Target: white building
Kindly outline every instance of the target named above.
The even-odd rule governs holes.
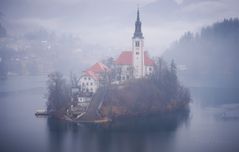
[[[105,72],[109,71],[109,68],[105,65],[102,63],[99,62],[95,64],[88,69],[83,72],[83,74],[80,79],[81,92],[86,93],[95,93],[98,88],[100,84],[101,74],[103,74]]]

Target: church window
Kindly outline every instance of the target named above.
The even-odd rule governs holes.
[[[136,47],[139,47],[140,43],[139,45],[139,41],[136,41],[135,44]]]

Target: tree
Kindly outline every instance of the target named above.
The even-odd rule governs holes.
[[[172,97],[175,97],[177,94],[177,90],[179,85],[178,85],[177,70],[176,65],[174,61],[174,60],[171,61],[170,72],[169,76],[170,82],[170,95],[171,93]]]
[[[71,85],[73,87],[81,87],[79,85],[80,77],[77,77],[72,71],[70,75]]]
[[[114,58],[111,57],[107,58],[107,59],[102,61],[105,65],[111,69],[112,68],[114,68]]]
[[[161,58],[158,58],[156,61],[155,69],[153,73],[150,78],[149,78],[152,83],[156,85],[156,86],[159,90],[160,93],[161,91],[161,98],[162,98],[161,102],[166,102],[164,103],[173,102],[171,101],[176,102],[182,101],[186,102],[186,103],[190,101],[190,95],[189,91],[182,86],[180,84],[177,77],[177,70],[175,62],[172,60],[170,65],[170,69],[167,65]]]
[[[71,94],[69,84],[68,86],[62,74],[58,72],[54,72],[54,73],[49,74],[48,87],[48,96],[47,109],[49,113],[55,116],[60,117],[65,113],[65,111],[68,107],[71,100]]]

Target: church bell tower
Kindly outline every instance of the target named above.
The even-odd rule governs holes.
[[[144,75],[144,69],[145,71],[144,64],[144,39],[143,34],[141,30],[141,25],[139,9],[137,11],[137,18],[135,24],[135,30],[134,34],[132,38],[132,53],[133,61],[134,77],[137,78],[142,78]]]

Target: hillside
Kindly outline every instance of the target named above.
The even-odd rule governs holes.
[[[203,28],[200,33],[194,34],[190,32],[186,33],[176,42],[163,54],[163,58],[167,61],[174,59],[178,65],[179,71],[179,77],[186,85],[191,86],[199,86],[222,87],[238,87],[239,83],[239,68],[238,64],[239,52],[239,21],[236,17],[236,19],[225,19],[224,21],[215,23],[213,25],[209,26]]]

